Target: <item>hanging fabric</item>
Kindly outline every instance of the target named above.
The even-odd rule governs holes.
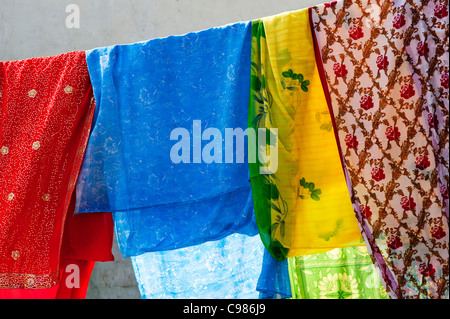
[[[105,262],[114,261],[112,250],[114,231],[113,219],[110,213],[74,214],[76,194],[73,194],[69,207],[64,229],[61,251],[60,269],[61,277],[58,285],[58,289],[55,299],[85,299],[91,275],[96,262]]]
[[[109,211],[113,213],[116,237],[123,257],[131,257],[143,298],[196,298],[200,289],[204,298],[232,296],[238,298],[257,297],[256,284],[261,272],[263,252],[254,217],[252,195],[248,176],[247,143],[238,144],[240,130],[245,131],[248,114],[251,23],[246,22],[163,39],[156,39],[146,42],[95,49],[87,53],[87,61],[97,102],[93,128],[77,187],[77,214]],[[187,144],[178,149],[179,162],[174,162],[172,149],[181,136],[173,135],[175,129],[181,134],[187,133]],[[223,155],[218,145],[205,151],[211,138],[210,133],[219,134],[219,144],[225,139]],[[278,268],[264,267],[273,274],[283,267],[278,264]],[[237,135],[228,140],[227,130],[233,130]],[[213,273],[206,265],[215,265]],[[290,292],[290,284],[282,288]],[[287,260],[283,265],[287,274]],[[259,289],[268,289],[263,284]]]
[[[261,272],[257,284],[256,289],[259,293],[259,299],[288,299],[293,297],[289,272],[288,258],[281,261],[276,259],[269,253],[267,249],[264,249],[264,254]]]
[[[356,247],[339,248],[323,253],[312,255],[288,258],[289,262],[289,269],[292,291],[292,295],[294,299],[389,299],[384,287],[380,280],[366,247],[362,246],[354,246]]]
[[[60,277],[56,285],[45,289],[0,289],[0,299],[85,299],[92,271],[97,261],[103,262],[114,261],[114,257],[112,254],[113,232],[113,223],[111,214],[107,213],[79,214],[73,215],[75,201],[75,197],[73,194],[69,207],[65,222],[62,244],[60,254]]]
[[[142,299],[259,299],[259,294],[256,288],[262,265],[264,248],[258,235],[252,237],[240,234],[232,234],[220,240],[170,251],[160,252],[151,252],[131,258]]]
[[[46,289],[56,286],[60,277],[60,252],[65,220],[89,135],[95,104],[84,52],[72,52],[58,56],[5,62],[0,62],[0,186],[0,268],[0,289]]]
[[[113,212],[117,241],[124,257],[136,256],[147,252],[177,249],[220,239],[234,233],[241,233],[252,236],[256,234],[251,224],[252,217],[251,194],[248,178],[248,164],[238,162],[240,156],[247,157],[247,148],[236,146],[236,158],[229,159],[228,146],[234,142],[227,138],[225,129],[246,129],[250,65],[250,23],[238,23],[232,25],[176,36],[132,44],[100,48],[87,52],[87,61],[97,103],[93,126],[77,187],[77,213]]]
[[[258,142],[258,161],[250,164],[250,175],[257,223],[262,240],[269,252],[279,261],[292,256],[314,254],[331,250],[338,247],[347,247],[360,244],[361,236],[350,201],[331,123],[331,119],[317,68],[307,9],[284,13],[253,22],[251,84],[250,105],[248,126],[256,130],[265,128],[268,147],[260,147]],[[264,155],[274,159],[278,158],[278,164],[263,161]]]
[[[333,123],[338,135],[339,144],[354,209],[365,240],[390,297],[395,298],[448,298],[449,244],[448,199],[449,129],[448,104],[449,92],[448,1],[361,1],[341,0],[311,8],[311,22],[315,32],[318,56],[323,62],[322,79],[328,84],[326,89],[333,114]]]

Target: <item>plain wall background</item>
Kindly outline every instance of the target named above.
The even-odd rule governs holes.
[[[236,22],[261,18],[289,11],[296,10],[323,3],[329,0],[284,0],[280,1],[268,0],[0,0],[0,61],[15,60],[55,55],[78,50],[87,50],[104,46],[137,42],[173,35],[179,35]],[[117,261],[106,263],[97,263],[91,277],[87,298],[118,299],[126,298],[131,299],[140,297],[130,260],[122,258],[116,244],[112,248]],[[70,4],[76,4],[80,10],[80,28],[66,28],[67,13],[65,8]]]

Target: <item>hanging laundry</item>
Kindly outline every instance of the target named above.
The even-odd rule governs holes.
[[[251,23],[247,22],[147,42],[96,49],[88,52],[87,60],[93,84],[97,105],[93,128],[77,187],[77,213],[113,211],[116,237],[123,257],[131,257],[140,289],[143,298],[256,298],[260,295],[256,287],[263,261],[263,249],[254,218],[252,194],[248,176],[247,143],[238,143],[247,126],[250,73]],[[218,147],[214,148],[214,161],[209,161],[207,129],[224,136],[224,146],[220,137]],[[188,142],[175,155],[180,161],[174,160],[173,146],[183,142],[174,132],[180,133]],[[230,129],[237,135],[230,140],[227,133]],[[279,270],[269,266],[265,268],[276,274]],[[284,265],[287,274],[287,260]]]
[[[47,289],[55,286],[60,280],[60,252],[64,226],[72,194],[74,190],[90,130],[95,104],[84,52],[72,52],[57,56],[5,62],[0,62],[0,251],[0,289]]]
[[[96,262],[104,262],[115,261],[112,252],[114,229],[111,213],[74,214],[75,203],[76,195],[73,193],[65,223],[61,252],[60,268],[61,278],[58,285],[58,290],[55,299],[85,299],[91,275]]]
[[[66,220],[63,237],[62,250],[62,254],[67,258],[78,260],[94,261],[103,262],[114,261],[114,257],[112,251],[114,232],[114,226],[111,213],[74,214],[76,194],[73,194]]]
[[[327,84],[326,89],[333,114],[333,122],[338,135],[342,161],[345,167],[352,201],[364,238],[391,298],[449,298],[449,224],[448,220],[449,148],[449,90],[448,1],[361,1],[341,0],[311,8],[311,16],[317,42],[317,52],[323,62],[322,77]]]
[[[247,162],[237,163],[239,156],[247,157],[247,148],[236,143],[236,160],[227,163],[222,137],[226,137],[226,129],[245,130],[248,107],[250,63],[250,46],[251,26],[247,22],[176,36],[136,43],[95,49],[87,52],[87,61],[97,103],[93,126],[77,187],[77,213],[113,212],[117,241],[124,257],[136,256],[147,252],[177,249],[220,239],[236,232],[252,236],[257,233],[251,223],[253,212]],[[212,143],[216,146],[208,150]]]
[[[253,22],[251,85],[251,95],[248,125],[256,130],[260,128],[272,129],[266,140],[269,140],[276,134],[277,138],[270,142],[270,147],[257,149],[259,162],[250,164],[250,175],[257,223],[262,240],[275,259],[282,260],[288,257],[320,253],[340,247],[348,247],[360,244],[361,234],[351,204],[336,144],[330,115],[317,68],[307,9],[284,13]],[[275,171],[270,162],[265,165],[262,155],[272,154],[278,152],[278,163]]]
[[[262,267],[256,288],[256,290],[260,293],[259,298],[262,299],[287,299],[292,298],[292,291],[289,273],[289,268],[288,259],[284,259],[283,261],[279,261],[272,256],[267,249],[264,249],[264,253]]]
[[[82,214],[73,215],[75,203],[75,195],[72,196],[65,222],[62,244],[60,252],[60,277],[56,285],[45,289],[0,289],[0,299],[85,299],[92,271],[97,261],[103,262],[114,261],[114,257],[112,254],[113,232],[113,221],[110,213],[104,213]]]
[[[293,299],[389,299],[384,287],[380,280],[366,247],[362,246],[354,246],[356,247],[339,248],[323,253],[312,255],[288,258],[289,262],[289,270]]]
[[[146,299],[259,299],[259,294],[256,288],[262,265],[264,248],[258,235],[252,237],[240,234],[233,234],[219,240],[207,242],[196,246],[192,246],[170,251],[160,252],[150,252],[131,258],[141,296]]]

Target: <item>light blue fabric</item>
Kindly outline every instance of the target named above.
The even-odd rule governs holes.
[[[177,250],[164,252],[152,252],[131,258],[142,299],[259,299],[259,294],[256,288],[262,265],[264,248],[258,234],[252,237],[240,234],[234,234],[217,241],[212,241],[196,246],[188,247]]]
[[[252,216],[251,197],[247,160],[242,163],[225,163],[225,153],[222,163],[191,163],[197,159],[194,147],[194,121],[201,121],[200,129],[217,128],[225,138],[225,129],[247,128],[247,122],[250,78],[251,28],[249,21],[234,24],[179,36],[174,36],[126,45],[118,45],[95,49],[87,52],[87,62],[97,104],[91,133],[77,185],[76,213],[101,212],[113,212],[118,243],[124,257],[135,256],[146,252],[176,249],[223,238],[229,234],[240,233],[252,236],[257,233],[253,226],[249,226]],[[191,149],[190,163],[173,163],[170,157],[170,150],[177,141],[169,139],[174,128],[184,128],[189,130]],[[247,145],[243,149],[247,158]],[[203,140],[202,147],[210,142]],[[221,150],[225,152],[224,142]]]

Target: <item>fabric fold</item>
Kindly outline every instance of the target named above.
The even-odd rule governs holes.
[[[239,234],[233,234],[219,240],[207,242],[199,245],[186,247],[181,249],[161,252],[150,252],[131,258],[142,299],[258,299],[257,283],[261,272],[264,248],[258,235],[250,236]]]
[[[132,258],[138,284],[143,298],[259,298],[256,288],[263,261],[263,248],[254,219],[253,200],[248,174],[247,124],[250,83],[251,22],[242,22],[183,35],[126,45],[120,45],[92,50],[87,53],[87,61],[97,103],[92,131],[77,186],[76,214],[110,211],[113,215],[116,238],[123,256]]]
[[[262,299],[288,299],[292,297],[292,291],[289,273],[289,268],[288,259],[281,261],[277,260],[269,253],[267,249],[264,249],[264,253],[261,272],[257,284],[256,290],[260,293],[259,298]]]

